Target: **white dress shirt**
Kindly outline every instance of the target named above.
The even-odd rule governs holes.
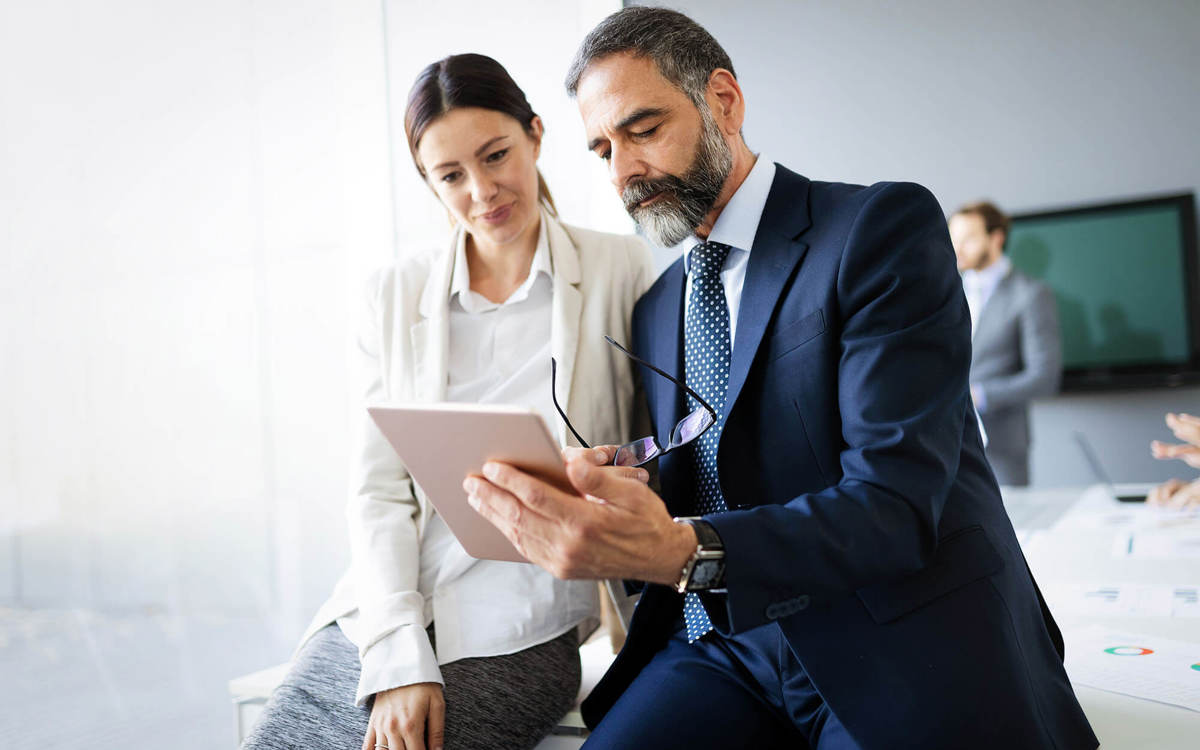
[[[424,623],[431,622],[436,608],[436,654],[421,624],[401,625],[361,654],[362,668],[356,699],[361,707],[372,694],[396,687],[424,682],[443,683],[439,665],[469,657],[484,657],[513,653],[557,637],[597,614],[597,588],[593,581],[560,581],[535,565],[475,559],[469,556],[437,513],[433,510],[420,536],[418,590],[424,601]],[[457,244],[449,301],[449,342],[446,397],[447,401],[535,406],[553,427],[559,419],[549,395],[553,296],[550,253],[546,232],[541,230],[527,279],[502,303],[496,303],[471,290],[464,235]],[[366,642],[368,628],[356,611],[338,618],[337,622],[353,643]]]
[[[979,317],[988,300],[1002,279],[1008,274],[1012,267],[1010,259],[1004,254],[1000,258],[982,270],[967,270],[962,273],[962,281],[970,312],[973,336],[978,324]]]
[[[537,408],[552,428],[560,419],[553,406],[549,380],[552,316],[552,274],[547,241],[543,232],[539,238],[528,276],[520,286],[502,303],[493,302],[471,290],[465,246],[458,248],[451,285],[447,401],[458,402],[529,405]]]
[[[751,171],[723,209],[706,240],[731,246],[722,268],[721,278],[729,311],[731,353],[735,337],[738,311],[750,252],[776,172],[775,163],[759,154]],[[685,270],[689,270],[689,256],[692,246],[707,241],[693,236],[684,252]],[[685,296],[685,314],[690,301],[692,278],[690,271],[686,275]]]

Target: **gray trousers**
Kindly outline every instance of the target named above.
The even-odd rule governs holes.
[[[463,659],[441,666],[446,706],[445,750],[502,749],[521,750],[534,747],[573,705],[581,680],[577,630],[573,629],[560,637],[510,655]],[[243,744],[243,750],[268,750],[298,748],[317,750],[360,750],[367,730],[371,703],[362,708],[354,706],[360,667],[357,651],[337,625],[329,625],[312,637],[300,651],[283,682],[273,691],[260,719]]]

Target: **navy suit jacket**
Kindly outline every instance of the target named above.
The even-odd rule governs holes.
[[[1097,744],[1063,670],[1061,637],[1032,580],[985,457],[969,397],[970,327],[968,311],[940,205],[926,189],[914,184],[882,183],[870,187],[814,182],[779,166],[749,256],[736,330],[718,459],[719,480],[730,511],[707,516],[726,544],[726,593],[701,596],[719,633],[731,634],[762,626],[777,627],[829,706],[862,747],[1091,748]],[[583,706],[585,719],[594,726],[678,625],[682,598],[669,587],[648,585],[635,611],[625,648]],[[682,373],[683,260],[670,266],[634,308],[634,351],[667,372]],[[661,495],[673,516],[694,515],[692,453],[685,448],[660,459]],[[666,436],[684,411],[679,389],[661,377],[644,378],[655,432]]]

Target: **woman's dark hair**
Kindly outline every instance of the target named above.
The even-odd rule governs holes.
[[[447,112],[457,108],[476,107],[500,112],[515,118],[528,133],[532,133],[532,121],[536,116],[523,93],[502,65],[488,56],[468,53],[448,56],[427,66],[418,76],[409,94],[405,110],[404,125],[411,154],[417,169],[422,177],[426,176],[417,154],[419,142],[430,125]],[[539,198],[552,215],[558,215],[546,181],[538,171]]]

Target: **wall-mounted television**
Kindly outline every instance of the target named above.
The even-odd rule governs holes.
[[[1200,265],[1197,258],[1197,232],[1194,194],[1188,193],[1122,202],[1091,205],[1014,215],[1006,249],[1015,267],[1048,283],[1056,295],[1063,347],[1063,391],[1166,386],[1200,382]]]

